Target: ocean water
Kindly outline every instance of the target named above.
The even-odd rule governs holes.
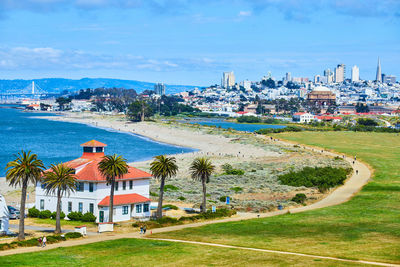
[[[117,154],[121,155],[130,162],[150,159],[154,156],[164,154],[173,154],[190,152],[195,150],[190,148],[180,147],[156,142],[143,137],[132,134],[118,132],[110,129],[101,129],[77,123],[61,122],[35,118],[33,117],[42,116],[48,116],[51,114],[45,113],[29,113],[18,110],[9,106],[0,105],[0,177],[5,177],[5,165],[16,157],[13,156],[23,149],[37,154],[47,167],[52,164],[68,161],[80,157],[82,153],[82,149],[79,145],[90,140],[95,139],[108,145],[106,148],[106,154]]]
[[[253,132],[260,129],[271,128],[283,128],[287,126],[278,125],[264,124],[252,124],[240,123],[228,122],[221,120],[206,120],[202,121],[195,121],[190,123],[195,123],[203,125],[215,126],[227,129],[230,128],[239,131]]]

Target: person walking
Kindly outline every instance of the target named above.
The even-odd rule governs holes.
[[[41,247],[42,245],[42,239],[40,236],[38,239],[38,246]]]
[[[46,247],[46,245],[47,239],[45,235],[42,239],[42,247]]]
[[[356,170],[356,175],[358,175],[358,170]]]
[[[145,224],[143,227],[143,234],[146,234],[146,231],[147,229]]]
[[[140,229],[140,234],[143,234],[143,226],[141,224]]]

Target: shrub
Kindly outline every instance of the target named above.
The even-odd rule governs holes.
[[[81,221],[86,222],[95,222],[96,220],[96,215],[95,217],[92,213],[88,212],[86,213],[81,217]]]
[[[65,213],[61,211],[60,214],[60,219],[64,219],[66,215],[65,214]],[[51,218],[55,220],[56,218],[56,212],[54,212],[51,214]]]
[[[65,239],[79,238],[82,237],[82,234],[78,232],[69,232],[65,234]]]
[[[52,211],[46,210],[42,211],[41,210],[38,217],[42,219],[46,219],[50,218],[52,213],[50,212]]]
[[[169,208],[174,210],[178,210],[178,207],[174,205],[170,204],[165,204],[167,205],[163,205],[162,208]]]
[[[223,202],[227,202],[226,201],[227,196],[221,196],[220,198],[219,196],[219,201]]]
[[[243,191],[243,188],[239,187],[231,187],[233,188],[229,188],[234,191],[236,192],[234,193],[237,193]]]
[[[227,172],[226,173],[226,174],[231,175],[242,175],[246,172],[244,170],[238,169],[232,169]]]
[[[290,171],[289,173],[281,175],[278,178],[283,184],[298,187],[302,186],[309,187],[316,187],[321,191],[319,192],[324,192],[330,188],[334,187],[343,183],[347,176],[351,171],[351,169],[338,168],[326,167],[316,167],[314,168],[310,167],[306,167],[302,170],[297,172]]]
[[[72,221],[80,221],[82,219],[83,215],[81,212],[71,212],[66,216]]]
[[[233,169],[233,168],[230,164],[226,163],[222,165],[222,168],[225,173],[226,173]]]
[[[62,239],[64,238],[59,235],[55,235],[51,236],[48,236],[46,237],[47,241],[48,244],[57,243],[59,243],[57,242],[64,240]]]
[[[238,117],[237,120],[238,123],[258,123],[262,122],[260,118],[253,116],[240,116],[242,117]]]
[[[28,217],[37,218],[39,216],[40,212],[37,208],[33,207],[30,209],[28,209]]]
[[[173,185],[165,185],[164,187],[164,191],[178,191],[179,189],[179,188]]]
[[[182,201],[186,200],[186,198],[182,196],[178,197],[178,199]]]
[[[292,201],[297,202],[295,203],[303,204],[307,198],[305,194],[303,193],[299,193],[295,195],[291,200]]]
[[[157,197],[158,197],[158,194],[154,192],[151,192],[150,190],[150,196]]]

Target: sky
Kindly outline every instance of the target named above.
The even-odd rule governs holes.
[[[86,77],[103,77],[175,84],[205,86],[220,82],[223,71],[234,71],[237,82],[244,80],[258,81],[270,71],[273,77],[280,79],[289,71],[293,77],[312,77],[317,74],[322,75],[325,68],[334,69],[337,64],[346,64],[346,76],[350,78],[352,65],[359,66],[361,79],[374,79],[378,57],[380,56],[383,74],[400,76],[400,0],[17,0],[0,0],[0,79],[25,79],[54,77],[78,79]]]

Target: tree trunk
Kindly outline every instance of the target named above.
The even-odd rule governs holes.
[[[204,179],[202,179],[202,183],[203,195],[202,210],[201,212],[206,212],[207,208],[206,210],[206,180]]]
[[[115,182],[115,178],[113,178],[111,184],[110,198],[109,209],[109,222],[113,222],[113,212],[114,196],[114,190]]]
[[[22,185],[21,199],[20,208],[20,218],[19,227],[18,240],[23,240],[25,239],[24,230],[24,225],[25,211],[26,197],[27,191],[27,187],[28,181],[26,177]]]
[[[141,120],[143,122],[145,118],[145,106],[143,105],[145,105],[143,101],[142,105]]]
[[[61,205],[61,196],[60,187],[57,191],[57,199],[56,216],[56,224],[55,233],[57,234],[61,233],[61,225],[60,221]]]
[[[165,178],[161,178],[160,190],[158,202],[157,213],[157,218],[162,218],[162,209],[163,197],[165,181]]]

